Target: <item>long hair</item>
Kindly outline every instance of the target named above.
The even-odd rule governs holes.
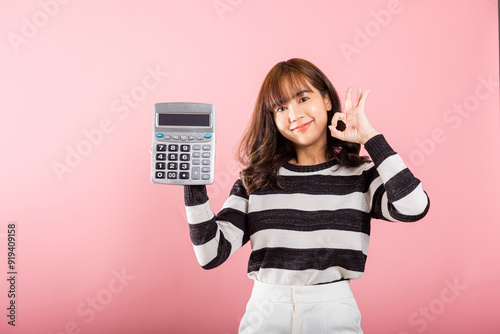
[[[279,169],[296,156],[293,143],[284,137],[277,128],[274,117],[274,109],[288,101],[303,87],[314,86],[324,97],[328,94],[332,107],[327,113],[330,121],[336,112],[341,112],[341,104],[337,93],[330,81],[322,71],[309,61],[298,58],[293,59],[276,64],[267,75],[260,89],[255,106],[251,121],[244,134],[237,151],[237,159],[245,168],[241,171],[240,176],[248,194],[260,189],[268,185],[273,185],[283,189],[284,187],[278,174]],[[327,128],[327,143],[325,153],[328,160],[336,160],[339,167],[356,167],[366,162],[370,162],[369,157],[359,155],[361,145],[340,140],[331,136]],[[345,130],[345,124],[339,120],[337,127],[341,131]]]

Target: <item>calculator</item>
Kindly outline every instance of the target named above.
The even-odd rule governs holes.
[[[201,185],[212,184],[214,179],[215,139],[215,105],[206,103],[182,102],[168,102],[166,103],[155,103],[154,108],[153,133],[151,163],[151,179],[153,183],[181,185]]]

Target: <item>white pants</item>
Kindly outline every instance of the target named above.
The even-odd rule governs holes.
[[[351,290],[349,280],[334,283],[310,286],[289,286],[268,284],[257,281],[254,282],[254,287],[239,328],[239,334],[328,334],[363,334],[360,326],[361,318],[360,312]]]

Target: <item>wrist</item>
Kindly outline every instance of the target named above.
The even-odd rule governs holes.
[[[374,130],[374,131],[369,133],[369,135],[365,136],[362,141],[362,143],[364,146],[366,142],[375,136],[380,134],[380,133]]]

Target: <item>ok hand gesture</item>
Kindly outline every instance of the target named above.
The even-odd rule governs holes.
[[[372,127],[367,118],[364,111],[365,102],[370,90],[369,88],[364,92],[362,92],[362,88],[358,86],[357,95],[357,100],[353,107],[351,97],[352,87],[349,87],[346,94],[345,108],[346,112],[345,113],[339,112],[335,113],[332,119],[331,124],[329,127],[332,136],[341,140],[355,143],[364,144],[371,138],[379,133]],[[342,120],[346,125],[345,131],[340,131],[336,129],[338,120]]]

